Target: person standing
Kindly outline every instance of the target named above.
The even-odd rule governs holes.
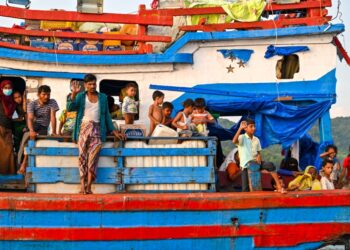
[[[105,94],[97,92],[96,87],[97,87],[95,74],[87,74],[84,78],[84,82],[85,92],[79,93],[82,86],[75,84],[72,88],[72,93],[67,103],[67,112],[77,111],[77,115],[73,133],[73,141],[78,142],[79,156],[79,166],[81,189],[80,193],[85,194],[92,194],[91,187],[93,182],[96,178],[98,160],[100,151],[102,146],[102,142],[106,141],[108,131],[112,132],[114,136],[120,139],[125,139],[125,136],[116,131],[115,127],[113,125],[109,111],[107,97]]]
[[[6,175],[10,174],[14,174],[16,168],[15,166],[14,151],[12,135],[12,117],[16,108],[16,104],[13,98],[13,86],[11,81],[7,80],[3,80],[0,85],[0,150],[1,154],[0,161],[0,174],[4,174]]]

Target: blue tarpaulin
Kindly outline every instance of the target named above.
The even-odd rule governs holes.
[[[243,63],[247,63],[250,59],[251,55],[255,52],[253,50],[245,49],[221,49],[223,50],[218,50],[224,57],[225,58],[230,58],[228,57],[236,58],[243,61]]]
[[[267,51],[265,53],[265,58],[267,59],[277,55],[280,56],[286,56],[300,52],[310,51],[308,46],[289,46],[277,47],[273,45],[271,45],[267,47]]]

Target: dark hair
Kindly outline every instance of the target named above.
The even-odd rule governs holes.
[[[109,111],[111,111],[114,105],[114,98],[110,95],[108,95],[107,98]]]
[[[329,163],[334,165],[334,161],[333,160],[329,158],[325,158],[322,162],[322,167],[323,167],[327,165]]]
[[[254,124],[255,126],[255,121],[252,119],[248,118],[244,121],[246,121],[247,125]]]
[[[97,80],[96,76],[92,74],[86,74],[84,77],[84,83],[93,82],[93,81],[96,82]]]
[[[174,107],[172,103],[168,102],[164,102],[162,106],[162,109],[166,109],[167,108],[171,110],[173,110]]]
[[[334,149],[335,153],[338,153],[338,150],[336,146],[334,145],[329,145],[325,148],[325,152],[328,152],[329,149]]]
[[[15,90],[13,93],[13,94],[18,93],[22,96],[23,96],[23,92],[22,92],[19,90]]]
[[[160,98],[165,96],[163,92],[157,90],[153,92],[152,97],[153,100],[156,100],[156,98]]]
[[[194,102],[194,106],[197,108],[204,108],[206,105],[205,99],[203,98],[196,98]]]
[[[194,101],[191,99],[187,99],[182,103],[183,107],[187,108],[185,107],[193,107],[194,105]]]
[[[135,83],[131,82],[129,83],[125,86],[125,89],[133,88],[137,89],[137,85]]]
[[[43,93],[41,92],[47,93],[51,93],[51,88],[49,86],[45,85],[41,85],[38,89],[38,94]]]

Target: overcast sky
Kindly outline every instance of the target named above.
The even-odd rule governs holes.
[[[338,81],[337,88],[338,98],[337,103],[332,108],[331,113],[332,117],[345,116],[350,116],[350,68],[344,61],[342,62],[338,61],[337,76]],[[104,0],[104,12],[129,13],[137,12],[139,4],[146,4],[148,9],[151,2],[151,0],[129,0],[125,1],[111,0]],[[340,40],[343,44],[348,52],[350,53],[350,14],[344,10],[350,10],[350,0],[333,0],[333,7],[329,10],[331,15],[336,16],[338,1],[341,2],[341,6],[340,10],[343,14],[342,18],[347,29],[343,36],[339,36]],[[57,9],[76,10],[76,0],[61,0],[57,1],[39,0],[31,0],[31,9]],[[14,20],[0,18],[0,20],[3,26],[11,26]],[[338,17],[333,23],[340,23],[339,14]],[[5,0],[0,0],[0,4],[5,4]]]

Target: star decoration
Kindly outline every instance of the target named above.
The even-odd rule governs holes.
[[[240,69],[242,67],[245,68],[245,63],[241,60],[237,63],[239,66]]]
[[[228,68],[227,66],[226,69],[229,71],[226,73],[234,73],[234,70],[233,72],[234,68],[235,67],[231,66],[231,63]]]
[[[231,61],[232,63],[236,58],[236,57],[232,55],[230,55],[229,58]]]

